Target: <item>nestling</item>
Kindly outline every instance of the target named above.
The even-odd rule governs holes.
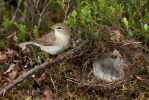
[[[128,66],[127,65],[123,60],[122,57],[118,56],[114,54],[115,55],[108,54],[104,54],[106,55],[102,55],[95,60],[93,62],[93,68],[94,76],[95,74],[98,78],[106,81],[109,82],[115,81],[123,78],[124,76],[124,70],[123,72],[124,66]],[[114,56],[116,57],[111,57]]]
[[[36,39],[33,41],[26,42],[22,43],[19,44],[19,47],[23,49],[22,50],[26,48],[26,45],[32,44],[40,47],[41,49],[42,50],[51,54],[51,55],[55,55],[60,53],[62,52],[69,47],[70,43],[71,30],[66,24],[62,23],[59,23],[55,24],[55,25],[51,27],[52,29],[53,27],[54,31],[47,34],[41,37]]]

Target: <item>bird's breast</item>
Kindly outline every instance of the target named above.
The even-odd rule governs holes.
[[[63,47],[67,46],[65,47],[69,46],[70,40],[70,36],[67,36],[63,34],[58,34],[56,37],[56,43],[55,44]]]

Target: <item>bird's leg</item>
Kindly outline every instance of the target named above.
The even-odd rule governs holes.
[[[63,52],[59,54],[63,56],[66,57],[67,60],[69,58],[66,52]],[[72,48],[69,48],[64,51],[68,51]]]

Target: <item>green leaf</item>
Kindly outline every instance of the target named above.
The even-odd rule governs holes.
[[[115,12],[115,8],[111,6],[110,7],[111,11],[114,12]]]
[[[122,20],[128,30],[128,21],[125,16]]]
[[[86,6],[85,7],[86,11],[90,10],[90,7]]]
[[[144,24],[144,28],[147,33],[148,30],[149,29],[147,24]]]
[[[72,12],[72,16],[75,18],[77,16],[77,12],[75,10]]]
[[[12,24],[12,22],[8,20],[10,19],[6,17],[3,17],[3,21],[4,20],[2,24],[5,28],[6,28]]]
[[[86,16],[84,15],[79,16],[82,18],[80,19],[84,21],[86,18]]]
[[[91,10],[88,10],[88,14],[91,14]]]
[[[18,28],[20,29],[20,27],[18,23],[16,22],[14,22],[14,25]]]
[[[87,22],[93,22],[93,19],[91,17],[87,17],[89,18],[86,18]]]
[[[86,15],[87,13],[87,11],[84,7],[82,10],[81,8],[81,12]]]
[[[36,25],[35,25],[33,30],[33,34],[35,38],[38,38],[39,36],[38,30]]]

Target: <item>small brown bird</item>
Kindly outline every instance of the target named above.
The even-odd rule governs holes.
[[[54,31],[47,34],[41,37],[36,39],[33,41],[26,42],[22,43],[19,44],[19,47],[22,48],[23,51],[26,47],[26,45],[32,44],[40,47],[41,49],[42,50],[51,54],[51,55],[55,55],[60,53],[62,52],[69,47],[70,43],[71,30],[66,24],[62,23],[59,23],[55,24],[55,25],[51,27],[52,29],[53,27]]]

